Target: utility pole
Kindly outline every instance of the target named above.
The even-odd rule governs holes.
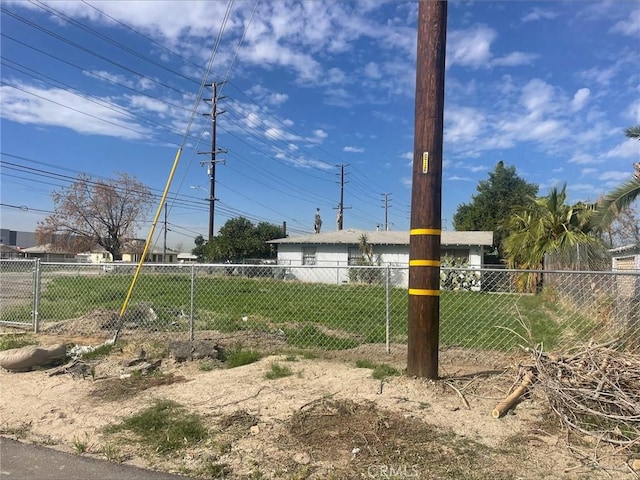
[[[340,165],[335,165],[341,167],[340,180],[340,200],[339,204],[337,208],[338,211],[336,220],[337,230],[340,231],[343,229],[343,213],[345,209],[348,209],[352,207],[344,207],[344,187],[345,183],[349,183],[344,181],[345,175],[344,168],[349,165],[342,164]]]
[[[440,264],[443,128],[447,1],[419,0],[418,29],[413,172],[410,241],[408,308],[408,359],[407,374],[432,379],[438,379],[439,321],[439,278]]]
[[[215,187],[216,163],[224,163],[224,160],[218,160],[217,155],[223,153],[227,153],[228,150],[218,149],[216,143],[216,132],[217,116],[226,112],[224,111],[218,111],[217,106],[218,101],[227,97],[219,97],[217,92],[218,86],[226,82],[215,82],[204,86],[212,87],[212,98],[203,100],[212,103],[212,109],[210,114],[203,114],[203,115],[212,117],[211,147],[211,152],[196,152],[199,154],[206,154],[210,155],[210,160],[201,162],[202,165],[207,164],[207,168],[210,184],[209,207],[209,221],[208,240],[211,241],[214,234],[214,220],[215,202],[218,198],[215,198]]]
[[[382,193],[381,195],[385,196],[384,197],[384,204],[385,214],[384,227],[384,231],[389,231],[388,224],[388,212],[389,204],[388,206],[389,199],[389,195],[391,195],[391,193]]]
[[[163,254],[162,259],[163,263],[166,263],[166,252],[167,246],[166,248],[167,234],[167,202],[165,202],[164,207],[164,228],[163,249]]]

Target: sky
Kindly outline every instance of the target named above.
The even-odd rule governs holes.
[[[155,202],[138,235],[145,239],[156,212],[179,147],[183,147],[167,201],[168,245],[189,252],[197,235],[207,237],[209,220],[209,178],[207,169],[211,148],[211,83],[217,82],[216,147],[227,152],[216,155],[215,232],[228,220],[242,215],[255,222],[286,223],[289,236],[311,233],[317,207],[323,219],[322,231],[334,230],[343,184],[344,228],[377,229],[409,230],[415,101],[417,1],[253,1],[3,1],[1,5],[0,166],[0,227],[31,232],[53,209],[52,193],[70,185],[80,172],[96,179],[115,178],[119,171],[133,175],[155,193]],[[570,202],[591,201],[632,176],[632,164],[640,158],[640,143],[624,137],[625,128],[640,123],[640,0],[586,1],[449,1],[447,29],[442,200],[442,228],[451,229],[457,206],[467,202],[499,161],[515,166],[519,176],[539,186],[541,195],[566,182]],[[161,214],[155,239],[162,234],[164,218]]]

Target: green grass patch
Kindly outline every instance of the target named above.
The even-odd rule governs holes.
[[[285,329],[286,338],[287,344],[300,348],[316,348],[326,350],[341,350],[353,348],[361,343],[354,339],[348,338],[338,337],[324,333],[314,325],[308,324],[298,329]]]
[[[171,400],[158,400],[150,407],[133,416],[126,418],[119,424],[107,427],[106,433],[111,434],[128,431],[135,435],[138,443],[151,452],[159,454],[169,454],[178,452],[186,448],[196,445],[209,437],[209,432],[205,427],[201,418],[197,415],[189,412],[181,405]]]
[[[233,368],[238,367],[256,362],[261,358],[261,354],[257,351],[252,349],[245,349],[241,346],[237,346],[224,353],[224,361],[228,368]]]
[[[226,332],[264,332],[268,334],[281,330],[285,332],[288,345],[292,348],[334,350],[348,349],[364,343],[383,343],[386,339],[385,287],[380,285],[335,285],[277,281],[269,278],[251,278],[198,275],[194,300],[196,329]],[[527,336],[530,330],[532,341],[552,348],[568,335],[577,340],[587,339],[597,325],[587,319],[594,312],[565,308],[548,289],[539,295],[459,291],[443,291],[440,297],[440,344],[444,347],[511,350],[523,343],[519,336]],[[80,317],[98,309],[119,309],[131,281],[131,274],[116,273],[97,277],[81,276],[50,277],[44,282],[39,316],[43,322]],[[186,331],[189,321],[176,315],[183,306],[190,304],[191,285],[189,275],[165,275],[152,272],[141,276],[136,287],[136,298],[141,300],[140,307],[131,306],[132,320],[142,329],[157,331]],[[406,342],[408,298],[405,288],[391,288],[390,309],[391,342]],[[143,313],[151,307],[158,317],[151,320]],[[599,308],[606,312],[607,304],[603,300]],[[2,317],[11,317],[11,313],[2,312]]]
[[[84,360],[94,360],[101,359],[106,357],[116,348],[115,344],[102,344],[93,350],[85,353],[80,356]],[[117,348],[122,348],[119,345]]]
[[[270,369],[266,372],[265,377],[267,379],[272,380],[289,376],[293,374],[292,370],[288,367],[279,364],[274,362],[270,365]]]
[[[366,368],[372,370],[372,378],[379,380],[383,380],[388,377],[397,376],[401,375],[401,372],[397,369],[387,364],[383,363],[376,363],[369,360],[364,359],[362,360],[356,360],[356,368]]]
[[[0,336],[0,351],[25,347],[23,346],[37,345],[40,343],[32,336],[28,334],[7,334]]]

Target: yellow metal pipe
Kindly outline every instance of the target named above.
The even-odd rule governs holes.
[[[144,250],[135,272],[130,286],[120,311],[119,315],[119,319],[122,319],[126,310],[136,284],[138,277],[147,254],[154,234],[156,225],[161,214],[173,178],[178,165],[182,150],[182,148],[179,148],[175,157],[172,168],[166,183],[161,200],[146,240]]]

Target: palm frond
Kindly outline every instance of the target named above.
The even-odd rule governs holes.
[[[615,219],[618,213],[630,205],[634,200],[640,196],[640,178],[633,178],[619,186],[611,192],[606,195],[598,204],[593,223],[603,229],[607,228]]]
[[[640,141],[640,125],[637,125],[630,127],[625,130],[625,134],[628,138],[639,139]]]

